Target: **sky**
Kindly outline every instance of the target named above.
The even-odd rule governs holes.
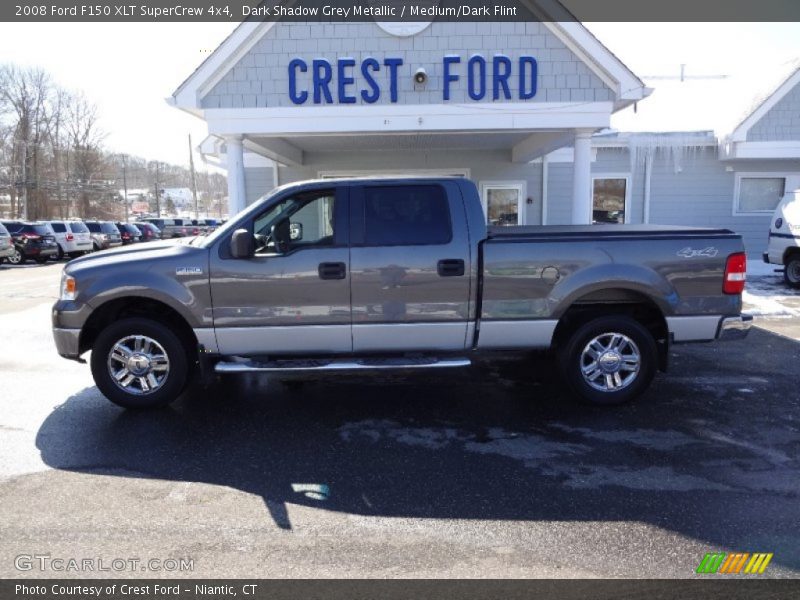
[[[49,72],[57,83],[69,89],[81,91],[98,106],[107,149],[177,164],[188,164],[188,134],[196,147],[207,134],[203,121],[167,105],[165,100],[236,26],[230,23],[68,23],[0,23],[0,61],[41,67]],[[634,131],[713,130],[722,135],[728,133],[758,97],[773,88],[777,79],[800,55],[800,23],[587,23],[590,30],[655,91],[637,106],[613,115],[612,128]],[[713,76],[713,79],[662,79],[679,75],[682,63],[688,76]],[[199,170],[204,168],[199,156],[194,157]]]

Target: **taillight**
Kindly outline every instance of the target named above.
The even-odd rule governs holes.
[[[746,255],[743,253],[735,253],[727,257],[724,277],[723,290],[724,294],[740,294],[744,291],[746,276]]]
[[[66,241],[68,241],[70,242],[74,240],[74,236],[71,234],[67,234],[66,237]]]
[[[198,228],[194,228],[192,231],[192,234],[196,236],[200,234],[200,232]]]
[[[37,240],[41,239],[41,236],[34,234],[30,234],[24,233],[21,237],[26,240]]]

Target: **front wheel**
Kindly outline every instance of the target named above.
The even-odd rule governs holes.
[[[594,319],[579,327],[570,337],[559,353],[559,367],[570,390],[582,401],[596,405],[615,405],[633,400],[646,390],[655,374],[657,362],[657,348],[652,334],[638,322],[628,316],[608,316]]]
[[[14,253],[7,258],[8,262],[13,265],[19,265],[25,263],[25,258],[19,250],[15,248]]]
[[[176,399],[185,388],[188,380],[189,364],[186,348],[176,334],[167,326],[157,321],[143,318],[126,318],[109,325],[98,336],[92,349],[91,368],[94,380],[101,392],[114,403],[125,408],[152,408],[168,404]]]
[[[785,282],[788,286],[796,289],[800,287],[800,254],[794,254],[786,260],[784,272],[784,278]]]

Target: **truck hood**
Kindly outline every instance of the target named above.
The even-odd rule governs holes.
[[[171,240],[166,241],[150,242],[96,252],[70,261],[65,268],[66,273],[71,274],[96,268],[102,268],[119,265],[141,266],[148,261],[153,261],[191,254],[209,252],[206,248],[191,246]]]

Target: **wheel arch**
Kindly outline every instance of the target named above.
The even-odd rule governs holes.
[[[189,352],[196,352],[198,341],[191,326],[184,316],[177,309],[162,301],[148,296],[126,296],[108,300],[94,309],[81,330],[79,341],[79,348],[81,353],[90,350],[101,331],[108,325],[120,319],[132,317],[148,318],[159,322],[175,331]]]
[[[598,288],[575,298],[561,314],[553,334],[552,345],[557,349],[567,341],[578,328],[596,318],[606,316],[627,316],[638,322],[650,332],[656,344],[659,360],[659,369],[663,371],[667,370],[669,339],[669,331],[663,311],[652,297],[638,289],[622,286]]]

